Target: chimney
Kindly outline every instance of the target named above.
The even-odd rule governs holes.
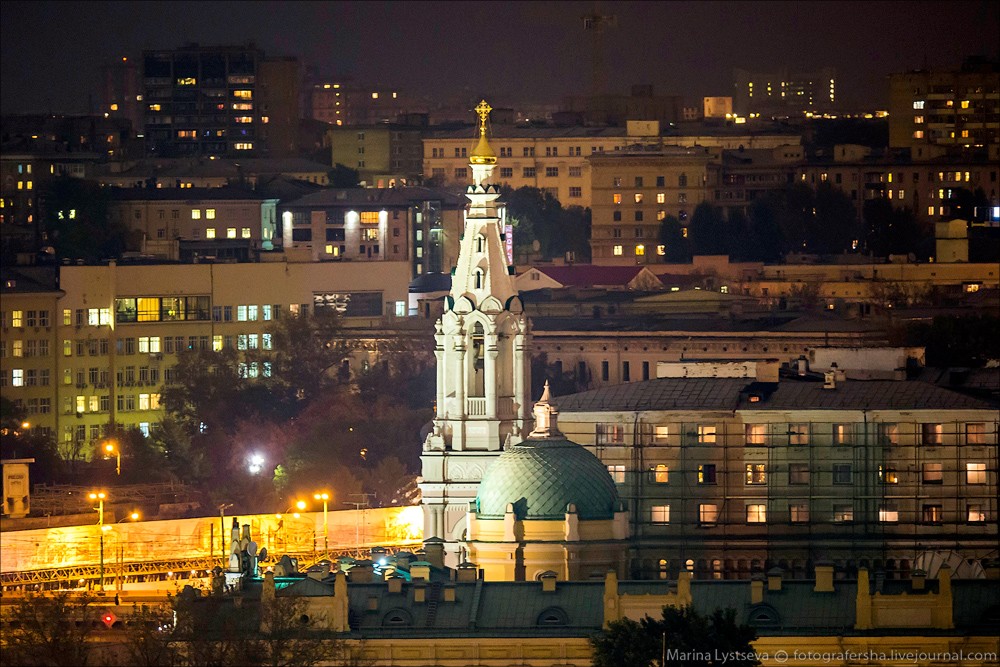
[[[796,363],[797,365],[797,373],[799,377],[803,377],[807,375],[809,369],[808,366],[808,360],[805,355],[800,355]]]
[[[555,572],[547,571],[540,576],[542,584],[542,592],[555,592],[557,576]]]
[[[398,594],[402,592],[403,578],[395,575],[388,579],[388,592],[391,594]]]
[[[913,570],[911,576],[911,582],[912,590],[917,591],[925,590],[927,574],[924,570]]]
[[[833,362],[830,369],[834,374],[835,381],[838,383],[842,383],[846,381],[846,372],[838,367],[838,363]]]
[[[355,561],[354,565],[348,572],[349,580],[353,583],[370,583],[372,580],[373,570],[371,562],[366,560]]]
[[[441,538],[431,537],[424,541],[425,560],[435,567],[440,569],[444,569],[444,559],[445,551],[444,542]]]
[[[422,579],[426,581],[430,579],[430,570],[431,572],[430,564],[425,561],[418,561],[411,564],[410,570],[411,580],[414,581],[418,579]]]
[[[834,370],[829,370],[824,372],[824,383],[822,389],[827,390],[836,390],[836,376]]]
[[[417,584],[413,587],[414,595],[414,603],[422,603],[426,602],[426,586],[421,582]]]
[[[476,581],[480,575],[477,567],[474,563],[464,562],[459,565],[457,572],[457,581],[463,583]]]
[[[444,602],[454,603],[456,600],[456,587],[452,584],[448,584],[444,586],[443,591],[444,596],[443,597]]]
[[[833,578],[834,566],[828,562],[824,561],[817,564],[815,568],[815,581],[814,592],[834,592]]]
[[[767,590],[770,592],[777,592],[782,590],[782,580],[783,570],[776,566],[767,572]]]
[[[754,575],[754,577],[751,581],[751,604],[753,605],[763,603],[764,582],[759,575]]]

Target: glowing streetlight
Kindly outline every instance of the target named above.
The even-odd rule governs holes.
[[[253,453],[248,459],[248,470],[250,473],[256,475],[262,471],[265,461],[264,457],[258,453]]]
[[[121,455],[120,448],[116,447],[116,443],[114,441],[110,441],[104,444],[104,450],[108,456],[114,455],[116,458],[116,474],[120,476],[121,470]]]
[[[104,534],[106,530],[110,529],[110,526],[105,526],[104,521],[104,502],[107,496],[103,491],[98,492],[92,492],[88,495],[89,499],[98,501],[98,507],[94,508],[98,513],[98,522],[100,533],[99,537],[100,541],[100,557],[99,588],[102,593],[104,589]]]
[[[328,541],[328,502],[331,496],[328,492],[323,491],[314,493],[314,500],[322,500],[323,504],[324,539],[324,556],[328,558],[329,556]]]

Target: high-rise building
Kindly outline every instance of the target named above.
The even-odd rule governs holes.
[[[294,152],[298,120],[298,61],[293,58],[266,58],[264,52],[251,43],[246,45],[207,47],[191,44],[172,50],[143,52],[143,77],[144,131],[148,153],[165,156],[192,155],[211,155],[280,156]]]
[[[836,69],[827,67],[814,72],[790,72],[786,67],[774,73],[754,72],[734,68],[733,110],[738,114],[761,113],[767,115],[801,115],[805,112],[821,112],[833,110],[836,100]]]
[[[890,75],[889,132],[890,147],[913,147],[935,145],[969,148],[993,147],[994,152],[1000,143],[1000,64],[982,59],[967,59],[959,70],[920,70]]]

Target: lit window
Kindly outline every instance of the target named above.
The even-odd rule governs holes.
[[[670,520],[670,506],[668,505],[651,506],[651,521],[655,524],[668,524]]]
[[[898,484],[899,480],[898,472],[892,467],[884,467],[880,465],[878,469],[878,475],[881,482],[885,484]]]
[[[702,524],[715,524],[718,519],[718,506],[715,504],[699,504],[699,522]]]
[[[197,219],[201,219],[201,210],[199,209],[192,209],[191,212],[191,218],[197,220]]]
[[[847,504],[834,504],[833,509],[833,521],[837,523],[849,523],[853,521],[853,505]]]
[[[969,504],[967,507],[967,521],[971,523],[978,523],[986,521],[986,514],[983,505],[979,504]]]
[[[623,255],[623,246],[621,245],[615,245],[613,248],[613,253],[615,256],[619,256]]]
[[[654,482],[664,484],[668,483],[669,475],[669,467],[665,464],[658,464],[653,467],[653,474]]]
[[[206,239],[215,239],[216,237],[216,229],[214,228],[207,228],[206,231]]]
[[[986,483],[986,463],[966,463],[966,483],[972,485],[980,485]]]
[[[838,445],[849,444],[851,443],[851,424],[833,424],[833,443]]]
[[[668,441],[669,433],[669,427],[670,426],[666,425],[659,424],[654,426],[654,439],[656,442],[663,443]]]
[[[942,423],[923,423],[921,426],[922,440],[922,444],[929,446],[942,445],[943,427]]]
[[[638,256],[643,256],[645,251],[644,245],[640,244],[635,247],[635,255]]]
[[[614,193],[613,196],[613,203],[616,204],[621,204],[622,201],[622,197],[620,193]]]
[[[748,504],[746,507],[746,523],[766,523],[766,504]]]
[[[716,444],[717,428],[713,425],[698,425],[697,432],[698,442],[701,444]]]
[[[756,463],[754,464],[746,464],[745,469],[745,479],[747,485],[762,485],[767,483],[766,464]]]
[[[793,523],[808,523],[810,514],[809,511],[809,505],[806,503],[789,504],[790,522]]]
[[[12,310],[11,313],[11,327],[23,327],[23,310]]]
[[[625,465],[608,465],[607,468],[609,473],[616,484],[622,484],[625,480]]]
[[[245,227],[241,228],[241,238],[246,239],[252,238],[251,237],[251,231],[249,227]]]
[[[11,382],[12,386],[16,387],[20,387],[24,386],[24,369],[12,369],[12,377]]]
[[[808,423],[800,423],[798,424],[789,424],[788,432],[789,438],[789,444],[795,446],[801,446],[808,445],[809,439],[810,428]]]
[[[882,506],[879,510],[879,522],[884,523],[898,523],[899,519],[899,510],[894,506]]]
[[[939,504],[924,504],[922,508],[922,521],[925,523],[941,523],[943,520],[943,506]]]
[[[236,229],[237,228],[231,227],[227,228],[226,237],[229,239],[233,239],[237,238]]]
[[[918,100],[913,102],[913,109],[916,110],[920,110],[924,109],[925,105],[925,101],[921,100]]]
[[[223,350],[223,335],[213,335],[212,350],[217,352]]]
[[[926,484],[941,484],[943,481],[943,463],[924,463],[922,466],[922,481]]]
[[[215,219],[216,217],[216,211],[214,208],[210,208],[205,210],[205,218],[211,220]]]
[[[966,443],[970,445],[982,445],[986,444],[986,424],[981,422],[979,423],[968,423],[965,425],[966,439]]]
[[[745,444],[749,446],[761,446],[766,445],[767,424],[745,424]]]

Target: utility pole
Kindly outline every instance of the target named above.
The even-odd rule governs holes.
[[[366,509],[370,506],[368,497],[375,498],[377,494],[373,493],[359,493],[357,494],[351,494],[351,497],[357,497],[361,500],[354,502],[345,502],[345,504],[354,506],[356,511],[356,545],[357,551],[360,557],[360,531],[363,514],[362,510]]]

